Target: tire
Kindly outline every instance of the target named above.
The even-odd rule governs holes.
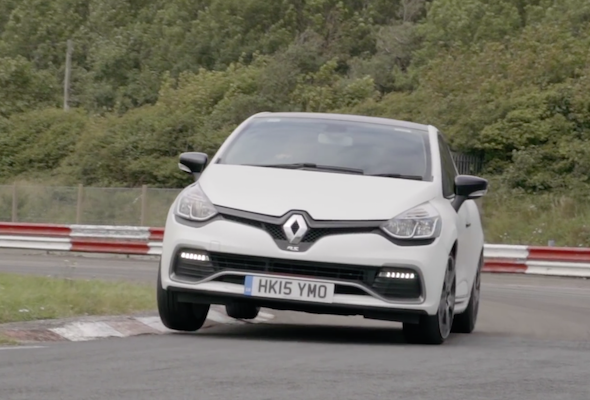
[[[206,320],[210,305],[208,304],[195,304],[178,302],[176,295],[168,290],[163,289],[161,279],[161,267],[158,271],[157,288],[157,302],[160,319],[165,327],[172,330],[180,331],[193,332],[199,330],[203,325]]]
[[[473,332],[475,328],[477,320],[480,302],[481,286],[481,273],[484,262],[483,250],[482,250],[478,264],[476,275],[474,279],[473,285],[468,306],[464,312],[455,316],[453,324],[452,332],[459,333],[469,334]]]
[[[233,318],[238,319],[253,319],[257,317],[260,310],[260,308],[252,305],[243,303],[236,302],[226,305],[226,311],[227,315]]]
[[[405,339],[408,343],[418,344],[441,345],[450,335],[452,328],[454,316],[455,301],[456,283],[455,256],[453,254],[449,254],[439,305],[436,315],[431,315],[421,316],[420,320],[418,324],[411,324],[407,323],[403,325],[403,331]]]

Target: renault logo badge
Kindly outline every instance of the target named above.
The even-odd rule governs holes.
[[[303,216],[299,215],[293,215],[287,220],[283,226],[283,230],[289,243],[294,244],[298,244],[303,238],[308,231],[308,227]]]

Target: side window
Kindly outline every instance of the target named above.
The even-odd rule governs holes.
[[[443,138],[439,134],[438,138],[439,146],[439,150],[441,158],[441,165],[442,175],[443,195],[447,198],[453,197],[454,193],[455,178],[458,174],[450,150]]]

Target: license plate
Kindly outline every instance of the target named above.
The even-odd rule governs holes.
[[[317,302],[330,303],[333,301],[334,289],[334,284],[328,283],[288,279],[282,278],[273,278],[253,276],[246,276],[245,283],[244,294],[250,296],[285,299],[299,300]]]

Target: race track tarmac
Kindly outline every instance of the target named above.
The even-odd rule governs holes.
[[[218,325],[195,334],[173,334],[107,339],[85,342],[43,343],[39,346],[0,349],[0,400],[68,400],[229,399],[323,399],[525,400],[590,400],[590,281],[578,279],[486,274],[483,279],[481,313],[476,331],[470,335],[454,335],[442,346],[419,346],[403,343],[399,324],[364,320],[356,317],[334,317],[270,311],[276,316],[270,323],[245,325]],[[0,256],[0,271],[61,276],[66,273],[80,278],[125,279],[155,282],[157,260],[118,259],[77,257],[77,267],[66,269],[63,257],[2,252]]]

